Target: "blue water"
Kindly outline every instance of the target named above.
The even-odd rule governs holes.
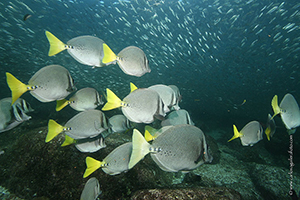
[[[300,103],[300,64],[299,54],[300,50],[300,3],[295,0],[287,1],[251,0],[247,1],[235,0],[206,0],[182,1],[166,0],[98,1],[94,0],[68,1],[17,0],[9,1],[5,0],[0,3],[0,73],[2,77],[0,83],[0,98],[11,96],[5,80],[5,72],[10,72],[23,82],[27,82],[35,72],[46,65],[59,64],[67,68],[74,79],[77,88],[94,87],[100,92],[110,87],[121,98],[129,94],[129,83],[133,82],[139,88],[148,87],[155,84],[177,85],[183,97],[180,107],[189,111],[193,120],[209,128],[223,128],[230,131],[233,123],[241,128],[248,122],[254,120],[260,121],[264,125],[268,113],[272,113],[271,100],[276,93],[281,100],[286,93],[291,93]],[[151,72],[139,78],[124,74],[117,65],[93,69],[77,62],[65,51],[51,57],[47,56],[49,45],[45,35],[47,29],[64,42],[81,35],[92,35],[103,39],[115,53],[130,45],[139,46],[148,57]],[[24,97],[36,109],[42,120],[47,121],[47,116],[54,112],[55,103],[42,104],[27,93]],[[299,149],[299,130],[295,134],[295,147]],[[275,137],[281,138],[286,132],[281,128]],[[225,143],[233,134],[228,131],[223,139]],[[278,116],[276,122],[279,128],[284,126]],[[25,14],[33,15],[27,20],[22,21]],[[295,156],[296,167],[300,161],[299,157]],[[289,141],[282,141],[287,148]],[[276,152],[274,147],[268,151]]]

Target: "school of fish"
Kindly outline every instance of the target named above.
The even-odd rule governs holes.
[[[0,100],[0,133],[10,130],[32,118],[26,114],[34,110],[21,96],[28,90],[32,96],[42,103],[56,101],[56,111],[60,111],[68,105],[79,112],[62,125],[50,118],[48,124],[48,132],[44,142],[49,142],[62,132],[65,136],[65,140],[62,146],[75,145],[80,152],[91,153],[106,147],[105,138],[115,133],[121,133],[132,131],[132,140],[117,147],[104,158],[98,158],[86,157],[86,170],[83,174],[84,179],[100,168],[107,174],[116,175],[130,170],[149,154],[158,167],[167,172],[187,172],[195,169],[205,163],[210,163],[213,159],[203,131],[195,125],[188,111],[180,108],[179,104],[182,98],[178,86],[157,83],[141,89],[130,82],[130,92],[121,99],[113,92],[112,84],[107,87],[104,96],[100,95],[93,83],[89,79],[90,86],[82,88],[77,91],[73,78],[78,76],[77,71],[83,71],[77,66],[69,66],[65,67],[59,63],[48,65],[38,68],[28,81],[17,79],[21,74],[6,72],[6,81],[12,96]],[[200,30],[194,18],[194,9],[182,1],[177,1],[174,5],[170,4],[165,8],[159,7],[165,1],[143,1],[144,7],[139,5],[138,1],[122,1],[114,2],[108,10],[103,9],[105,3],[101,0],[93,8],[87,8],[88,12],[101,9],[101,14],[109,17],[103,21],[98,12],[94,13],[95,23],[106,28],[105,34],[116,35],[121,34],[127,37],[133,37],[136,42],[135,46],[125,43],[119,46],[127,46],[116,53],[120,47],[111,45],[95,35],[79,35],[65,41],[57,38],[64,37],[61,33],[50,30],[45,30],[45,40],[49,42],[48,58],[59,57],[64,59],[67,54],[62,51],[67,50],[68,54],[79,63],[93,68],[110,67],[117,64],[123,73],[127,75],[142,78],[155,69],[160,76],[162,66],[167,69],[174,69],[176,65],[187,64],[194,66],[198,64],[208,64],[203,70],[207,70],[215,64],[222,62],[222,56],[218,53],[222,48],[223,38],[236,44],[247,53],[255,52],[256,48],[263,49],[271,60],[277,64],[283,63],[283,58],[279,57],[272,48],[261,42],[260,36],[272,40],[272,45],[279,45],[282,41],[285,45],[280,49],[293,57],[300,49],[300,37],[293,38],[294,43],[287,37],[300,29],[298,24],[291,21],[300,15],[298,10],[300,3],[288,10],[285,2],[262,5],[257,1],[253,0],[245,1],[241,5],[228,3],[223,5],[218,0],[205,7],[197,7],[201,14],[199,18],[203,19],[204,27]],[[292,94],[287,93],[278,105],[278,95],[271,100],[271,105],[274,115],[268,114],[265,130],[260,122],[254,120],[249,122],[239,131],[236,125],[233,125],[233,136],[228,142],[240,138],[242,146],[252,146],[262,140],[264,132],[268,141],[273,137],[276,129],[274,117],[279,115],[289,134],[293,134],[300,125],[300,110],[297,102]],[[239,38],[238,43],[234,33],[236,24],[241,23],[245,14],[239,7],[252,4],[252,8],[258,8],[251,25],[243,30],[244,34],[253,32],[253,38],[249,37]],[[95,178],[90,178],[86,183],[81,195],[80,200],[97,199],[101,193],[99,181]],[[15,13],[18,4],[32,14],[36,13],[29,6],[18,0],[9,2],[6,8],[8,13]],[[16,19],[19,29],[33,37],[36,33],[25,26],[23,21],[28,21],[32,20],[32,15],[27,14],[22,21]],[[119,113],[109,118],[105,117],[105,111],[120,108]],[[282,26],[273,23],[277,18],[290,19]],[[143,137],[142,131],[135,128],[135,123],[146,124]],[[9,31],[3,28],[0,32],[8,35],[9,41],[13,39]],[[154,121],[159,121],[160,128],[155,130],[152,126]],[[71,1],[61,6],[65,9],[73,6]],[[137,14],[143,12],[149,15],[149,20]],[[120,27],[112,28],[111,24],[120,24],[124,28],[124,32]],[[134,29],[142,38],[132,34],[128,29]],[[3,22],[2,26],[8,28],[13,25],[8,22]],[[220,24],[227,25],[226,31],[230,34],[225,34]],[[128,15],[138,16],[131,22]],[[290,75],[290,79],[294,80],[295,70]],[[170,31],[178,27],[182,32]],[[36,2],[48,4],[45,0],[39,0]],[[210,19],[206,16],[211,12],[213,17]],[[174,60],[184,60],[179,64],[174,62]],[[247,11],[247,15],[253,15],[252,11]],[[271,24],[272,28],[266,27],[266,23]],[[268,15],[268,21],[261,20]],[[197,67],[195,73],[202,72]],[[154,44],[157,38],[163,38]],[[131,7],[125,11],[121,8]],[[214,32],[212,26],[218,27]],[[178,15],[184,13],[184,18]],[[90,34],[95,32],[93,27]],[[149,52],[150,47],[155,50]],[[256,71],[262,70],[259,66]],[[0,17],[5,18],[1,12]],[[44,15],[37,16],[42,19]],[[13,46],[13,50],[19,46]],[[2,51],[6,47],[0,47]],[[282,69],[280,64],[277,68]],[[77,30],[67,30],[71,32]]]

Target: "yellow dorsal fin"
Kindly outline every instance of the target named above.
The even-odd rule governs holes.
[[[102,60],[102,63],[107,64],[105,63],[110,63],[116,60],[117,58],[116,54],[109,48],[109,46],[104,43],[103,46],[104,56]]]
[[[274,114],[271,119],[272,120],[276,115],[280,114],[280,110],[281,110],[279,106],[278,105],[278,97],[279,96],[275,95],[272,100],[271,104],[273,109]]]
[[[116,108],[120,107],[122,102],[111,90],[107,88],[106,90],[107,94],[106,96],[107,98],[107,103],[103,106],[102,110],[105,111],[111,110]]]
[[[48,125],[48,132],[46,137],[45,142],[49,142],[50,141],[60,133],[64,130],[65,127],[62,126],[53,120],[49,120]]]
[[[134,90],[139,89],[131,82],[130,81],[130,86],[131,92],[136,91]]]
[[[86,157],[86,165],[87,167],[83,176],[83,178],[86,178],[87,177],[95,171],[101,167],[102,164],[103,166],[104,162],[101,162],[91,157]]]
[[[24,93],[29,90],[30,90],[31,86],[27,85],[26,85],[20,81],[11,74],[7,72],[6,71],[6,75],[7,83],[11,91],[12,95],[12,101],[11,105]]]
[[[268,141],[270,141],[270,137],[271,129],[269,126],[265,129],[265,133],[267,137]]]
[[[56,111],[60,111],[61,110],[71,102],[65,99],[61,99],[63,100],[57,100],[56,109]]]
[[[234,132],[234,136],[229,140],[227,141],[229,142],[233,140],[242,136],[244,135],[238,131],[235,125],[233,125]]]
[[[136,129],[134,129],[132,137],[132,152],[128,166],[129,170],[130,169],[134,166],[150,152],[149,148],[150,148],[151,145],[147,142],[141,133]]]
[[[62,145],[61,144],[62,148],[64,146],[66,146],[76,143],[76,140],[67,135],[65,135],[65,139]]]
[[[45,32],[45,33],[50,45],[49,52],[48,51],[48,56],[52,56],[57,54],[62,51],[66,49],[66,45],[51,33],[48,31]]]
[[[146,141],[148,142],[156,139],[154,136],[152,136],[148,130],[145,130],[145,132],[144,136]]]

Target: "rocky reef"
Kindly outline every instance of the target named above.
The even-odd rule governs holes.
[[[289,187],[289,164],[286,157],[276,156],[276,162],[268,150],[268,146],[262,142],[252,147],[242,147],[237,140],[229,144],[217,137],[226,134],[223,130],[214,130],[210,132],[206,132],[209,145],[215,160],[210,164],[205,164],[189,173],[172,173],[161,171],[148,155],[132,169],[125,173],[114,176],[107,175],[100,168],[91,175],[99,180],[102,192],[101,199],[211,199],[291,199],[288,195]],[[81,153],[73,146],[60,147],[64,139],[63,133],[49,143],[45,143],[47,128],[43,122],[40,126],[36,125],[33,130],[31,124],[25,124],[0,135],[0,148],[3,152],[0,156],[0,184],[5,192],[0,193],[1,199],[79,199],[82,190],[87,179],[82,178],[85,168],[85,156],[91,156],[96,159],[101,160],[116,147],[131,140],[131,131],[123,134],[112,134],[105,140],[107,147],[95,153]],[[293,176],[294,190],[299,191],[300,187],[299,171],[294,171]],[[273,163],[282,163],[277,166]],[[37,123],[33,121],[29,123]]]

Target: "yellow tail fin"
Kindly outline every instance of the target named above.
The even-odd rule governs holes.
[[[63,100],[57,100],[56,111],[59,111],[63,109],[64,107],[68,105],[70,101],[69,101],[65,99],[61,99]]]
[[[11,91],[12,95],[12,103],[11,105],[24,93],[30,89],[30,86],[26,85],[20,81],[11,74],[7,72],[6,71],[6,75],[7,83]]]
[[[84,178],[88,177],[91,174],[99,168],[105,163],[103,162],[101,162],[97,160],[92,158],[93,157],[86,157],[86,161],[87,169],[86,169],[84,174],[83,177]]]
[[[270,141],[270,137],[271,129],[272,128],[268,127],[265,129],[265,133],[267,137],[268,141]]]
[[[45,142],[49,142],[50,141],[60,133],[64,130],[64,127],[60,125],[53,120],[49,120],[48,125],[48,132],[46,137]]]
[[[131,82],[130,81],[130,86],[131,92],[132,92],[137,89],[139,89]]]
[[[117,58],[116,54],[110,49],[108,45],[104,44],[103,43],[104,58],[103,56],[102,63],[107,64],[105,63],[110,63],[116,60]]]
[[[147,130],[145,130],[145,132],[144,136],[146,141],[148,142],[156,139],[155,138],[155,137],[151,135],[149,131]]]
[[[66,146],[76,143],[76,140],[67,135],[65,135],[65,139],[62,145],[61,144],[62,148],[64,146]]]
[[[233,140],[242,136],[244,135],[238,131],[235,125],[233,125],[234,132],[234,136],[229,140],[227,141],[229,142]]]
[[[148,125],[146,125],[145,128],[145,138],[147,142],[148,140],[148,142],[152,140],[155,140],[157,137],[157,132],[158,130]]]
[[[107,94],[106,96],[107,98],[107,103],[103,106],[102,110],[105,111],[111,110],[116,108],[120,107],[122,102],[111,90],[107,88],[106,90]]]
[[[128,166],[129,170],[130,169],[134,166],[150,152],[149,148],[150,148],[151,145],[147,142],[140,132],[136,129],[134,129],[132,137],[132,152]]]
[[[274,114],[271,119],[271,120],[277,115],[281,112],[281,110],[279,106],[278,105],[278,97],[279,96],[275,95],[272,100],[271,104],[273,109]]]
[[[66,45],[57,38],[51,33],[48,31],[45,32],[45,33],[50,45],[49,52],[48,51],[48,56],[52,56],[57,54],[62,51],[66,49]]]

